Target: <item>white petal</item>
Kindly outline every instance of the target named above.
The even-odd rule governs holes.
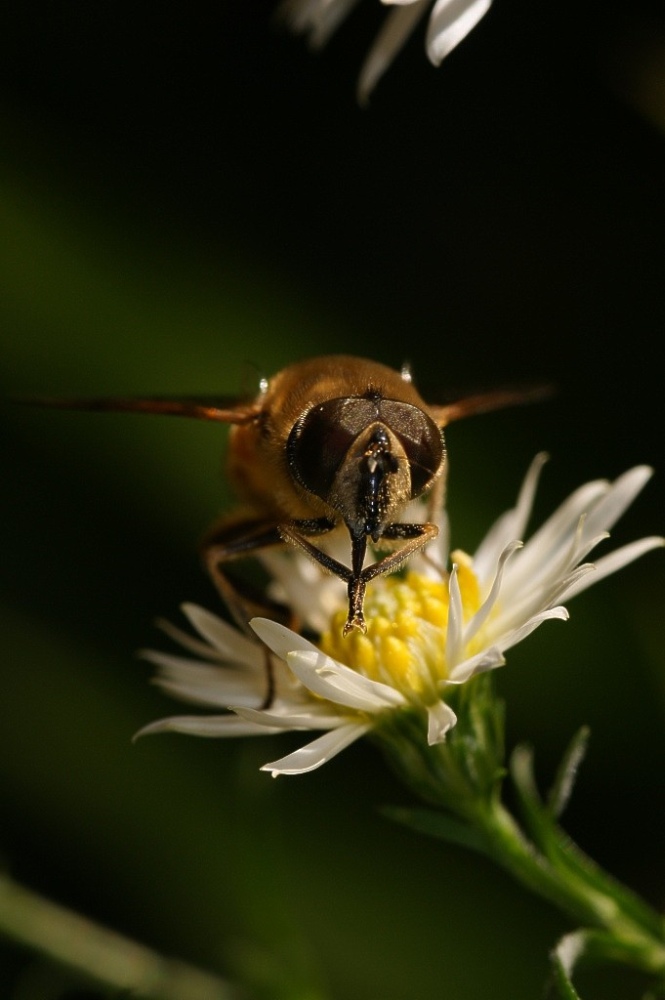
[[[564,607],[556,607],[547,610],[535,615],[523,624],[496,640],[498,646],[504,651],[519,643],[545,621],[553,619],[568,620],[569,616],[567,609]]]
[[[513,576],[530,576],[534,570],[548,564],[563,548],[568,549],[572,538],[577,531],[580,520],[607,492],[610,487],[607,481],[599,480],[585,484],[568,497],[527,541],[518,559],[514,561],[506,576],[512,580]]]
[[[431,15],[428,27],[426,42],[428,56],[434,65],[438,65],[466,36],[476,25],[491,7],[491,0],[437,0]]]
[[[160,618],[155,622],[156,626],[177,644],[202,659],[216,663],[220,663],[220,655],[218,651],[200,639],[196,638],[165,619]],[[138,655],[142,655],[141,651]]]
[[[366,678],[315,649],[311,651],[298,651],[288,654],[288,664],[300,681],[313,693],[341,705],[360,711],[375,712],[405,705],[405,698],[395,689],[382,683]]]
[[[332,729],[348,723],[348,718],[332,714],[324,714],[323,705],[320,712],[310,710],[302,711],[292,711],[279,714],[272,709],[264,711],[242,706],[232,706],[231,710],[245,720],[258,723],[262,726],[274,727],[278,729]]]
[[[358,0],[330,0],[321,5],[322,9],[316,22],[311,25],[309,36],[309,42],[313,48],[319,48],[326,44],[329,38],[358,2]]]
[[[352,723],[330,731],[312,742],[281,759],[263,766],[260,770],[269,771],[275,777],[281,774],[293,775],[309,772],[321,766],[367,732],[371,727],[367,725],[363,725]]]
[[[445,683],[456,684],[464,683],[472,676],[503,666],[506,661],[497,646],[493,646],[463,661],[453,668]]]
[[[407,5],[396,7],[385,19],[382,27],[369,51],[361,68],[357,86],[357,98],[360,104],[365,104],[371,92],[403,46],[419,21],[429,8],[429,0],[416,0]]]
[[[293,631],[280,624],[269,619],[261,618],[254,618],[248,623],[255,633],[276,655],[286,662],[288,654],[294,651],[310,651],[319,652],[316,646]]]
[[[232,674],[244,679],[247,683],[260,672],[247,669],[241,665],[237,668],[229,666],[223,666],[216,662],[198,660],[150,649],[138,650],[139,657],[158,666],[165,675],[181,680],[186,680],[197,677],[203,682],[211,678],[217,678],[222,679]]]
[[[160,667],[167,673],[179,676],[186,677],[195,672],[209,671],[213,672],[220,667],[208,662],[189,658],[150,649],[142,649],[137,652],[137,656]]]
[[[409,564],[410,568],[429,579],[440,581],[446,578],[450,547],[450,527],[448,513],[443,507],[433,513],[431,520],[438,529],[438,534],[425,548],[414,555]],[[421,503],[409,505],[403,519],[405,523],[423,523],[427,518],[427,508]]]
[[[572,569],[575,563],[575,554],[581,543],[584,516],[606,493],[610,487],[604,480],[587,484],[573,493],[530,538],[515,559],[510,562],[505,571],[501,601],[507,606],[529,593],[535,593],[537,586],[548,587]]]
[[[234,669],[151,650],[142,650],[139,655],[144,659],[158,666],[161,672],[152,682],[175,697],[202,705],[227,708],[229,704],[248,699],[254,704],[264,696],[267,683],[264,663],[260,671],[253,672],[244,668]]]
[[[206,610],[194,604],[187,603],[182,605],[182,610],[196,630],[223,656],[234,662],[254,666],[261,664],[263,655],[260,647],[245,636],[237,629]]]
[[[449,604],[448,621],[446,635],[446,647],[445,651],[446,661],[451,669],[458,661],[462,647],[463,611],[461,594],[456,565],[453,565],[450,575],[449,584]]]
[[[320,633],[325,630],[333,613],[344,601],[346,592],[344,583],[331,575],[326,573],[310,559],[291,549],[284,551],[269,549],[260,554],[260,561],[266,568],[273,579],[269,593],[293,610],[296,616],[316,633]],[[326,540],[326,551],[330,548],[329,540]]]
[[[663,540],[658,537],[650,537],[631,543],[600,559],[595,563],[585,563],[569,572],[564,565],[558,565],[556,574],[552,572],[552,579],[534,579],[522,595],[514,592],[510,601],[506,601],[501,611],[491,623],[491,635],[497,635],[503,631],[512,629],[515,623],[528,619],[539,611],[567,601],[651,550],[663,546]],[[606,535],[588,540],[581,550],[577,549],[575,557],[581,557]]]
[[[588,515],[586,529],[589,534],[610,530],[646,484],[653,474],[653,470],[647,466],[638,466],[629,470],[617,479],[611,486],[605,496]]]
[[[506,540],[506,544],[514,540],[523,538],[529,521],[542,469],[549,460],[549,455],[545,452],[540,452],[534,458],[528,470],[519,492],[516,506],[513,510],[513,523],[511,527],[512,534]]]
[[[283,19],[294,33],[305,33],[311,30],[321,16],[325,0],[283,0],[277,11],[277,16]]]
[[[439,701],[427,708],[428,722],[428,744],[433,745],[444,741],[446,733],[456,724],[457,718],[455,714],[449,706],[444,701]]]
[[[577,536],[574,540],[569,557],[569,563],[573,566],[578,564],[598,545],[603,541],[609,537],[609,533],[604,531],[590,537],[587,527],[587,521],[586,517],[581,517]]]
[[[502,601],[496,615],[489,619],[487,626],[487,636],[492,638],[510,632],[521,623],[529,620],[535,615],[563,602],[579,579],[588,574],[594,574],[594,564],[585,564],[570,571],[569,564],[557,567],[557,572],[541,578],[535,574],[533,580],[526,580],[521,591],[513,591],[508,600],[505,588],[502,593]]]
[[[640,557],[647,552],[665,546],[665,539],[658,537],[647,537],[624,546],[596,561],[594,565],[594,572],[575,582],[565,594],[566,600],[581,592],[607,576],[617,571]]]
[[[579,589],[584,589],[595,581],[596,566],[592,563],[586,563],[578,567],[561,581],[560,585],[553,589],[547,596],[546,606],[551,606],[555,604],[560,604],[579,591]],[[587,579],[585,578],[590,577],[589,583],[585,583],[582,587],[580,585],[581,581]]]
[[[488,596],[474,616],[472,617],[464,631],[464,645],[468,645],[469,641],[474,637],[487,619],[494,606],[499,595],[505,564],[512,554],[523,546],[522,542],[514,541],[506,546],[499,559],[494,580]]]
[[[144,727],[135,734],[134,739],[150,734],[165,732],[175,732],[183,734],[214,738],[225,737],[238,737],[252,735],[264,735],[279,732],[279,729],[246,721],[233,714],[217,716],[176,716],[157,721]]]
[[[449,560],[450,546],[450,522],[447,510],[445,507],[435,514],[433,519],[438,528],[438,534],[431,544],[426,547],[426,553],[432,553],[432,559],[427,562],[434,561],[434,567],[438,572],[440,579],[442,574],[446,572]]]
[[[170,696],[179,700],[211,709],[228,709],[230,705],[246,704],[252,707],[262,702],[262,692],[258,690],[247,690],[240,685],[235,688],[231,685],[224,687],[223,692],[213,691],[202,691],[200,687],[167,680],[157,679],[154,683],[163,691]]]
[[[541,472],[549,457],[544,451],[535,456],[528,470],[520,490],[516,506],[502,515],[494,524],[479,546],[473,558],[474,570],[482,584],[494,572],[500,555],[511,542],[524,538],[527,525],[531,512]]]

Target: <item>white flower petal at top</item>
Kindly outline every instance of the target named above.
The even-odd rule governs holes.
[[[426,37],[426,51],[429,59],[436,67],[470,33],[490,8],[492,0],[437,0],[432,7],[432,0],[382,0],[383,5],[395,7],[386,17],[364,61],[358,81],[357,92],[359,103],[365,103],[371,92],[404,45],[422,17],[431,10]],[[328,41],[329,37],[359,0],[284,0],[277,10],[293,32],[305,35],[312,48],[319,48]]]
[[[358,102],[362,105],[366,104],[371,93],[379,81],[401,50],[430,5],[430,0],[406,0],[389,13],[375,39],[362,65],[358,79],[356,91]]]
[[[472,556],[453,551],[451,571],[435,570],[421,558],[412,559],[407,574],[377,577],[368,588],[365,601],[368,634],[341,635],[347,611],[343,590],[331,590],[329,577],[318,571],[313,578],[310,563],[296,551],[285,550],[276,563],[281,597],[289,603],[291,582],[298,607],[305,603],[304,580],[308,582],[307,622],[324,622],[317,644],[266,618],[250,622],[262,644],[256,644],[211,614],[191,604],[183,607],[200,640],[168,625],[164,630],[195,658],[149,651],[144,655],[158,666],[157,683],[168,693],[209,709],[228,708],[228,714],[179,716],[150,724],[141,733],[173,731],[203,736],[270,735],[287,729],[323,731],[323,735],[263,768],[273,774],[301,774],[318,768],[361,736],[376,730],[395,713],[410,712],[420,717],[430,745],[441,742],[458,720],[446,699],[452,687],[469,682],[476,674],[502,666],[505,652],[547,621],[569,617],[562,602],[664,543],[660,537],[649,537],[628,544],[593,563],[583,562],[648,481],[652,470],[640,465],[611,483],[600,479],[578,489],[522,544],[532,507],[544,456],[538,456],[527,473],[515,507],[500,517]],[[444,548],[434,542],[435,565],[447,561]]]
[[[427,54],[433,64],[438,66],[447,55],[469,34],[490,8],[492,0],[474,0],[470,3],[466,0],[437,0],[430,18],[426,40]]]

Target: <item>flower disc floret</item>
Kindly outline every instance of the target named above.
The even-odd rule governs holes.
[[[449,679],[445,645],[440,640],[448,625],[450,600],[449,579],[433,579],[409,570],[404,577],[392,576],[370,589],[365,600],[367,634],[357,632],[344,636],[345,611],[342,607],[333,615],[330,626],[320,637],[319,644],[323,652],[369,678],[393,686],[411,702],[430,703],[439,699],[441,684]],[[479,588],[470,557],[463,553],[455,553],[464,618],[470,619],[480,607]]]

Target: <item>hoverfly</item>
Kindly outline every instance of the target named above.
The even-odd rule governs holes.
[[[273,546],[292,544],[347,584],[348,612],[344,632],[367,631],[362,609],[366,587],[378,575],[391,572],[435,537],[438,531],[431,514],[443,500],[446,460],[443,429],[451,422],[467,416],[540,397],[542,390],[503,390],[467,397],[447,405],[426,404],[412,383],[408,368],[399,372],[381,364],[353,356],[325,356],[294,363],[263,382],[254,400],[185,398],[34,400],[59,407],[103,411],[123,411],[182,416],[230,424],[228,474],[239,503],[238,509],[215,523],[200,547],[209,575],[233,613],[246,626],[245,603],[225,573],[226,564]],[[349,532],[350,566],[344,565],[315,543],[339,527]],[[430,519],[422,524],[399,520],[410,501],[428,496]],[[368,543],[392,550],[365,566]]]

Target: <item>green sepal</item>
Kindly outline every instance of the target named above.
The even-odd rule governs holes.
[[[494,677],[487,673],[479,675],[450,693],[449,698],[451,706],[458,714],[458,723],[447,736],[447,746],[459,770],[475,797],[490,799],[499,794],[502,779],[505,775],[504,748],[505,713],[503,701],[495,696]]]
[[[422,709],[386,714],[386,718],[373,729],[371,736],[382,748],[395,771],[418,796],[436,807],[447,809],[456,816],[472,821],[480,807],[498,800],[503,779],[506,773],[504,762],[504,703],[495,697],[492,676],[483,674],[460,686],[450,685],[446,690],[446,700],[459,719],[442,742],[428,745],[426,713]]]

